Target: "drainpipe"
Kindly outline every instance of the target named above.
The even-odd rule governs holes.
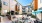
[[[10,11],[10,0],[9,1],[9,13]]]

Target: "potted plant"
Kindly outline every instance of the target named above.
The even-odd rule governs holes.
[[[11,15],[14,15],[14,11],[10,11]]]
[[[32,18],[36,18],[36,16],[35,15],[31,15]]]
[[[7,12],[7,15],[10,15],[10,12]]]
[[[20,20],[19,23],[22,23]]]

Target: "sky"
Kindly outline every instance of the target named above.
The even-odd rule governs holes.
[[[16,0],[23,6],[25,6],[31,3],[33,1],[31,0]]]
[[[33,1],[31,0],[16,0],[23,6],[25,6],[31,3]],[[38,10],[37,9],[36,14],[39,14],[40,12],[41,11],[42,11],[42,10]],[[35,15],[35,12],[33,10],[32,13],[33,14]]]

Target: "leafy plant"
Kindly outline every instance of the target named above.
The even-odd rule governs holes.
[[[35,15],[31,15],[32,18],[36,18],[36,16]]]
[[[0,6],[0,10],[1,12],[1,8]]]
[[[7,12],[8,15],[10,15],[10,12]]]
[[[19,23],[22,23],[20,20]]]

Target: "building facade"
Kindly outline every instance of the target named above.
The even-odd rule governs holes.
[[[5,15],[6,13],[10,11],[19,12],[19,14],[22,14],[22,10],[21,9],[22,9],[22,5],[20,5],[18,6],[19,3],[14,0],[9,0],[5,1],[7,0],[2,0],[2,6],[1,15]],[[19,11],[16,10],[18,10],[19,8]]]
[[[22,11],[23,14],[27,14],[28,12],[28,6],[23,6]]]
[[[42,0],[38,0],[38,9],[41,8],[42,8]]]
[[[40,20],[37,21],[41,22],[40,21],[42,22],[42,13],[38,13],[40,14],[37,14],[37,18]]]
[[[33,8],[34,10],[39,10],[38,12],[40,11],[40,12],[42,11],[42,0],[34,0],[34,3],[33,4],[34,4],[34,8]],[[37,17],[39,20],[42,20],[42,13],[37,14]],[[40,11],[41,10],[41,11]]]
[[[3,14],[7,12],[9,12],[9,0],[5,1],[7,0],[2,0],[2,7],[1,14]],[[4,3],[8,2],[7,3],[7,4]]]
[[[42,0],[38,0],[38,10],[41,12],[42,11]],[[38,19],[41,20],[42,20],[42,13],[41,13],[37,14]],[[40,10],[41,10],[41,11],[40,11]]]
[[[33,0],[32,4],[33,6],[34,11],[36,8],[37,10],[42,7],[42,0]]]
[[[30,14],[32,13],[32,9],[31,6],[27,5],[29,6],[23,6],[22,11],[23,13]]]

